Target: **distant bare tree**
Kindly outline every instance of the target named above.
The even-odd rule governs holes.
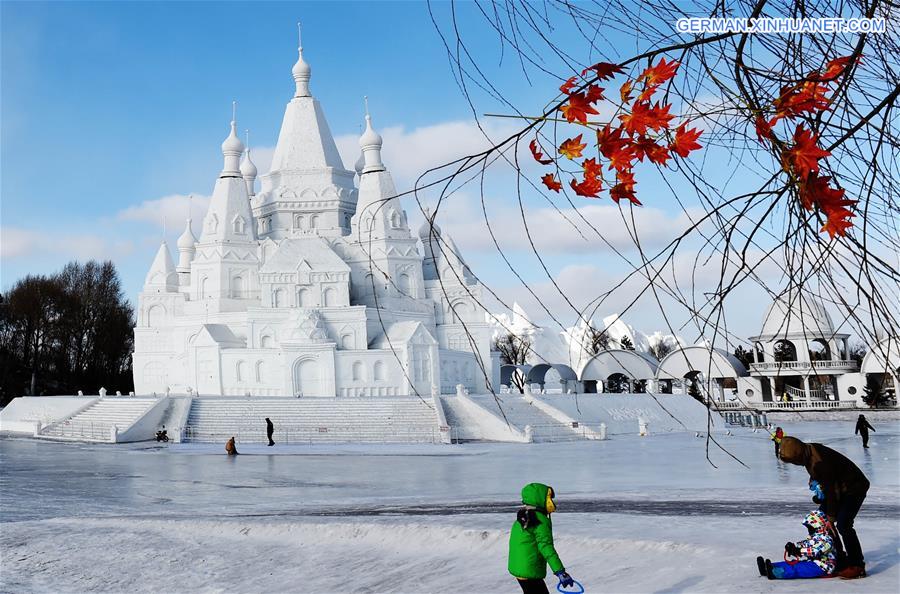
[[[518,336],[512,333],[509,333],[494,340],[493,345],[493,350],[499,351],[501,355],[501,363],[507,365],[525,365],[528,354],[531,350],[532,346],[531,341],[526,338]],[[524,393],[525,377],[523,373],[513,373],[511,377],[512,384],[520,393]]]
[[[607,330],[598,330],[590,325],[587,330],[589,341],[589,350],[592,355],[600,352],[609,348],[610,339]]]
[[[738,345],[734,352],[734,356],[743,364],[745,368],[749,369],[751,364],[753,361],[752,353],[741,345]]]
[[[856,341],[850,346],[848,355],[850,359],[856,361],[858,365],[862,366],[862,362],[865,356],[868,352],[868,348],[867,345],[859,341]]]
[[[621,348],[625,350],[635,350],[635,347],[631,339],[627,336],[623,336],[619,342]]]
[[[657,359],[661,361],[664,357],[673,351],[675,349],[668,342],[664,341],[657,341],[659,342],[652,343],[649,348],[649,353]]]

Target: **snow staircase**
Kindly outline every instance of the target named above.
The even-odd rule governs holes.
[[[111,431],[113,426],[117,427],[119,434],[123,433],[160,401],[155,398],[108,397],[99,399],[91,405],[70,417],[42,429],[38,437],[55,440],[87,441],[94,442],[112,442]]]
[[[184,441],[224,443],[233,435],[238,443],[266,443],[266,416],[272,420],[275,430],[273,438],[277,443],[289,444],[336,443],[441,443],[441,435],[436,412],[431,401],[413,397],[369,398],[274,398],[246,397],[232,398],[193,398],[184,433]]]
[[[469,396],[469,398],[495,415],[503,417],[512,425],[520,431],[524,431],[526,426],[531,425],[533,442],[567,441],[586,438],[581,435],[569,425],[557,420],[529,402],[521,394],[500,394],[495,397],[489,394]]]

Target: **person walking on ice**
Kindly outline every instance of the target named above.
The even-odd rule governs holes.
[[[227,442],[225,448],[227,455],[231,456],[234,455],[238,455],[238,451],[236,450],[235,439],[233,435]]]
[[[562,587],[571,587],[575,582],[566,571],[554,546],[551,520],[550,516],[556,509],[554,498],[555,494],[553,488],[540,483],[528,483],[521,491],[521,498],[523,505],[517,512],[517,518],[511,529],[509,543],[508,571],[516,579],[524,594],[549,594],[545,581],[547,564],[559,579]]]
[[[868,449],[869,430],[875,431],[875,428],[870,425],[864,415],[860,414],[856,423],[855,434],[861,435],[864,448]]]
[[[786,556],[794,557],[798,561],[785,561],[773,563],[768,559],[757,557],[757,563],[760,575],[773,579],[800,579],[826,577],[834,572],[836,564],[833,540],[829,533],[829,528],[827,518],[823,512],[817,510],[808,514],[802,523],[808,530],[809,538],[796,542],[788,542],[785,546]]]
[[[268,446],[273,446],[276,444],[273,440],[274,426],[272,421],[267,417],[265,418],[267,429]]]

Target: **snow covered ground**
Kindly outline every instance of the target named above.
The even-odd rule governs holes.
[[[711,444],[712,467],[705,459],[705,440],[686,434],[615,438],[605,442],[439,446],[246,446],[238,458],[227,458],[219,446],[77,445],[0,438],[0,548],[2,555],[0,590],[14,592],[154,591],[307,592],[518,592],[506,571],[506,541],[521,486],[528,481],[548,482],[557,490],[560,509],[554,518],[557,547],[568,570],[592,592],[805,592],[814,589],[810,582],[776,583],[757,576],[754,560],[757,553],[779,558],[784,542],[802,538],[801,514],[810,509],[805,470],[775,461],[767,434],[735,429],[735,436],[720,438],[723,447],[750,467],[743,467]],[[900,575],[900,422],[878,423],[868,452],[852,436],[852,422],[783,423],[788,434],[825,443],[852,457],[874,484],[856,523],[871,574],[864,582],[816,581],[815,591],[897,592]]]

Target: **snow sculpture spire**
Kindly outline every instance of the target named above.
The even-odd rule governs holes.
[[[233,114],[230,126],[230,133],[221,146],[222,151],[224,158],[224,165],[220,177],[241,177],[240,164],[240,158],[244,151],[244,146],[238,137],[236,131],[236,102],[233,100]]]
[[[246,183],[248,195],[252,198],[255,194],[255,181],[258,171],[251,159],[251,150],[249,144],[249,130],[246,130],[246,146],[245,157],[240,167],[240,172]]]
[[[172,292],[177,291],[178,282],[174,264],[166,242],[167,241],[163,240],[145,279],[144,292]]]
[[[190,266],[195,253],[195,246],[197,239],[192,230],[192,220],[189,215],[186,221],[186,226],[184,231],[177,240],[177,247],[179,254],[179,258],[178,265],[176,269],[179,277],[179,281],[187,281],[180,284],[189,284],[190,274]]]
[[[364,165],[362,171],[363,174],[373,172],[384,171],[385,167],[382,162],[381,157],[381,150],[383,142],[382,137],[373,129],[368,107],[368,99],[366,95],[365,99],[366,113],[365,117],[366,123],[366,128],[359,140],[359,145],[362,150]]]
[[[298,21],[298,59],[292,69],[292,75],[294,79],[296,87],[295,93],[295,97],[307,97],[311,96],[309,90],[309,81],[311,77],[311,68],[303,58],[303,53],[301,33],[301,23]]]

